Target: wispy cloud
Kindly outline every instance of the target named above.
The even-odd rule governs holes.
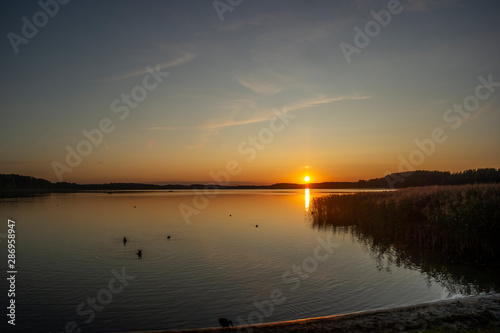
[[[252,71],[248,71],[237,73],[235,77],[239,84],[251,90],[255,93],[261,96],[273,96],[283,91],[295,88],[303,89],[310,84],[307,82],[301,81],[299,77],[287,74],[278,73],[274,69],[267,66],[257,66]]]
[[[161,70],[168,68],[174,67],[187,63],[197,57],[195,55],[191,53],[185,53],[184,55],[178,58],[168,62],[155,66],[155,70],[157,67],[160,71]],[[122,75],[115,76],[109,79],[110,80],[120,80],[143,75],[147,74],[149,72],[145,69],[139,69],[141,70],[137,70],[122,74]]]
[[[365,100],[373,97],[370,95],[365,95],[357,93],[352,95],[343,95],[335,97],[328,97],[325,95],[319,95],[313,98],[307,99],[302,100],[298,102],[287,107],[288,112],[292,111],[296,111],[324,104],[329,104],[334,102],[338,102],[350,100]]]
[[[160,126],[147,128],[147,130],[182,130],[191,129],[204,130],[218,129],[226,127],[233,126],[243,125],[261,122],[271,119],[272,114],[267,115],[253,115],[249,118],[240,120],[236,120],[231,118],[222,120],[220,119],[211,120],[201,125],[195,126],[182,126],[178,127],[172,126]]]
[[[372,96],[368,95],[355,94],[347,96],[328,97],[325,95],[319,95],[313,98],[305,99],[299,101],[290,105],[286,106],[286,112],[298,111],[320,105],[349,100],[363,100],[372,98]],[[205,129],[212,129],[233,126],[238,126],[268,121],[276,116],[273,112],[267,111],[263,113],[254,113],[250,118],[238,120],[228,119],[220,121],[211,121],[199,127]]]
[[[240,78],[236,80],[243,86],[250,89],[254,92],[260,95],[271,96],[275,95],[284,89],[283,88],[275,84],[268,82],[263,82],[258,80],[254,78]]]
[[[210,120],[201,125],[189,127],[183,127],[161,126],[147,128],[147,130],[173,130],[186,129],[213,130],[228,127],[245,125],[268,121],[275,116],[271,109],[259,112],[255,112],[251,115],[242,119],[236,119],[239,113],[235,112],[231,115],[222,119],[218,119]],[[313,98],[303,99],[285,107],[287,112],[298,111],[320,105],[351,100],[353,101],[358,100],[364,100],[372,98],[372,96],[357,93],[352,95],[345,95],[333,97],[328,97],[325,95],[319,95]]]
[[[238,31],[249,26],[261,26],[264,20],[264,16],[258,16],[251,18],[242,20],[238,20],[230,24],[217,24],[216,27],[221,31]]]
[[[215,129],[233,126],[237,126],[263,122],[271,119],[272,114],[266,114],[262,115],[254,115],[250,118],[240,120],[236,120],[232,119],[210,121],[197,128],[204,129]]]

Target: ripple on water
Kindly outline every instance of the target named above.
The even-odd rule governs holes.
[[[275,313],[278,318],[287,318],[294,319],[305,318],[306,316],[306,311],[304,310],[304,306],[299,306],[296,304],[288,302],[287,302],[275,307]]]

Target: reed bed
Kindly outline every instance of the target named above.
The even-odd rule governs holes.
[[[378,243],[390,244],[395,247],[414,246],[420,248],[441,251],[447,260],[474,263],[500,264],[500,184],[481,184],[479,185],[442,186],[417,187],[385,192],[368,192],[345,195],[332,195],[316,198],[312,201],[311,210],[314,226],[320,228],[332,227],[336,228],[353,227],[358,235],[371,238]]]

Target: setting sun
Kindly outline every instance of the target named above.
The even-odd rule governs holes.
[[[309,176],[305,176],[304,179],[305,182],[309,182],[310,181],[310,177]]]

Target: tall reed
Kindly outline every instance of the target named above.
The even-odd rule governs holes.
[[[412,246],[439,251],[449,260],[473,263],[500,263],[500,184],[484,184],[480,185],[438,186],[409,188],[385,192],[367,192],[345,195],[332,195],[315,198],[310,206],[314,226],[320,228],[353,226],[357,233],[367,236],[395,247]]]

